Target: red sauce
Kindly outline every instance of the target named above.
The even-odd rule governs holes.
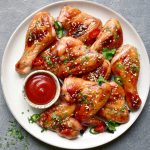
[[[30,77],[27,81],[25,85],[25,91],[28,98],[32,103],[40,105],[46,104],[50,102],[54,97],[56,93],[56,85],[54,79],[51,77],[46,73],[37,73],[39,74],[35,74]]]

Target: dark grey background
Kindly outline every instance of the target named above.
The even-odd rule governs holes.
[[[0,59],[2,60],[4,50],[9,38],[15,29],[20,23],[22,21],[29,15],[36,10],[43,6],[58,0],[0,0]],[[105,5],[113,9],[118,12],[131,22],[143,40],[147,50],[149,56],[150,58],[150,43],[149,45],[150,39],[150,0],[93,0]],[[103,146],[92,149],[94,150],[99,150],[97,149],[106,150],[146,150],[150,150],[150,93],[149,95],[146,104],[140,116],[137,120],[128,131],[117,139]],[[14,119],[13,117],[8,109],[3,96],[2,90],[0,88],[0,141],[4,146],[6,142],[10,137],[6,137],[9,138],[5,140],[3,139],[7,136],[5,134],[7,130],[10,125],[9,121]],[[60,149],[43,143],[33,137],[27,133],[22,129],[24,134],[28,134],[29,146],[29,150],[58,150]],[[0,149],[15,150],[15,149],[20,150],[24,149],[24,142],[16,142],[15,146],[11,145],[10,147],[2,147],[0,145]],[[13,91],[13,84],[12,89]]]

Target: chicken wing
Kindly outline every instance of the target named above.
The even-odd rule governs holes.
[[[139,57],[136,48],[130,45],[125,45],[120,48],[115,56],[112,60],[111,64],[112,68],[112,72],[119,77],[121,81],[122,79],[124,89],[125,91],[126,96],[126,100],[128,105],[131,110],[137,110],[140,106],[142,102],[138,94],[137,89],[137,85],[139,73],[140,67]]]
[[[77,138],[80,134],[83,129],[84,131],[84,129],[80,123],[79,122],[79,121],[72,117],[70,117],[65,120],[63,122],[59,128],[58,127],[57,132],[59,135],[68,139],[73,139]]]
[[[26,35],[25,48],[24,52],[20,60],[17,62],[16,67],[16,71],[21,74],[25,74],[29,73],[32,67],[32,62],[37,56],[40,52],[41,52],[49,45],[55,40],[56,36],[55,31],[53,27],[53,20],[51,16],[46,12],[38,12],[33,18],[30,24]]]
[[[104,60],[103,64],[101,64],[103,65],[94,70],[89,73],[88,73],[84,75],[82,75],[82,77],[83,79],[97,82],[98,78],[101,76],[105,79],[107,80],[110,76],[111,72],[111,66],[109,61],[105,60]]]
[[[58,21],[62,23],[63,27],[68,31],[68,35],[79,39],[85,43],[88,44],[92,43],[96,38],[100,32],[100,31],[102,27],[102,22],[98,19],[85,13],[80,11],[79,9],[71,7],[72,6],[64,6],[62,9],[58,18]]]
[[[80,130],[82,130],[82,126],[81,125],[76,119],[72,118],[72,116],[74,112],[75,108],[75,104],[69,105],[68,103],[64,102],[60,102],[56,104],[42,113],[40,114],[40,118],[37,123],[43,128],[46,129],[54,131],[58,133],[59,135],[68,139],[72,139],[77,138],[77,137],[80,133]]]
[[[104,60],[103,56],[94,51],[90,51],[89,48],[84,45],[83,44],[80,40],[72,38],[73,37],[63,37],[63,38],[59,40],[57,44],[51,49],[49,49],[41,54],[38,59],[38,61],[42,59],[43,64],[40,64],[36,62],[36,58],[33,64],[37,64],[32,66],[34,67],[32,68],[38,69],[42,68],[43,69],[49,70],[56,74],[59,77],[63,79],[64,78],[69,76],[70,75],[79,75],[83,74],[88,73],[93,70],[102,65]]]
[[[123,41],[123,35],[121,26],[118,20],[116,19],[110,19],[104,26],[102,30],[98,36],[96,41],[95,41],[91,47],[92,50],[95,50],[99,52],[102,52],[103,48],[107,48],[111,49],[116,48],[116,49],[120,47],[122,45]]]
[[[77,120],[83,124],[90,123],[90,119],[99,111],[99,109],[103,107],[107,101],[110,95],[111,90],[111,86],[107,83],[104,83],[100,86],[95,82],[83,80],[84,79],[73,77],[69,77],[64,80],[64,83],[62,87],[61,98],[70,103],[74,103],[75,102],[77,103],[77,107],[75,113],[75,117]]]
[[[98,113],[99,116],[107,120],[107,121],[111,121],[109,120],[119,123],[125,123],[129,121],[129,112],[127,106],[126,107],[125,94],[124,89],[119,85],[116,83],[112,81],[110,83],[112,89],[111,94],[107,102],[103,108],[102,107]]]

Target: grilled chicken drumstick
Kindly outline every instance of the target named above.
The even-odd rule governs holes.
[[[37,56],[40,52],[41,52],[49,45],[55,40],[56,36],[55,31],[53,27],[53,20],[51,16],[46,12],[38,12],[33,18],[30,24],[26,35],[25,48],[24,52],[20,60],[17,62],[16,67],[16,71],[21,74],[25,74],[29,73],[32,67],[32,62]]]
[[[115,56],[112,60],[111,64],[112,68],[112,72],[118,77],[115,77],[119,79],[116,79],[122,81],[126,96],[127,103],[130,109],[132,110],[136,110],[140,107],[141,103],[142,103],[137,91],[137,84],[139,75],[140,65],[138,53],[136,48],[130,45],[124,45],[118,50],[116,55]]]

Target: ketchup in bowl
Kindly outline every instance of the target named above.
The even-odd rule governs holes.
[[[47,104],[49,104],[54,100],[56,101],[58,99],[60,90],[59,83],[57,79],[54,74],[51,73],[46,71],[40,71],[42,70],[38,71],[31,73],[32,74],[28,76],[25,82],[24,89],[27,100],[32,107],[41,105],[46,106],[46,105],[50,106],[52,106]],[[48,107],[43,107],[46,108]]]

